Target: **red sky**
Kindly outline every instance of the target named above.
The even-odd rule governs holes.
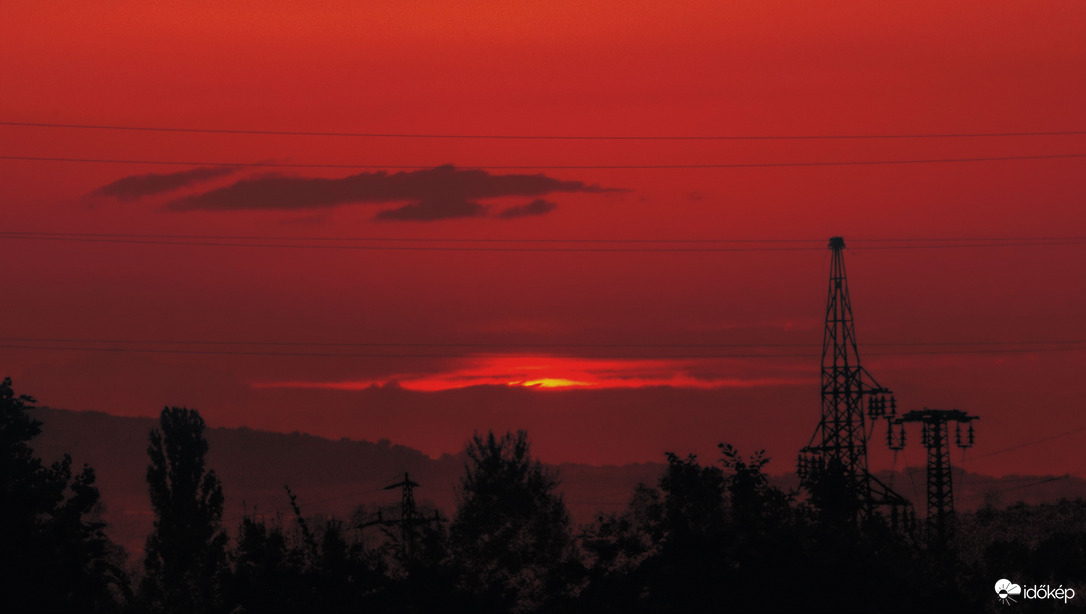
[[[667,169],[493,168],[750,164],[1086,155],[1086,134],[962,138],[751,140],[587,140],[376,138],[126,131],[0,125],[1,156],[150,161],[397,166],[401,169],[263,167],[191,173],[209,166],[0,160],[0,209],[4,232],[286,237],[233,243],[298,244],[297,237],[510,239],[514,242],[368,242],[367,246],[546,248],[804,247],[794,251],[659,252],[356,250],[0,239],[6,282],[0,301],[0,345],[157,350],[149,353],[0,348],[1,370],[45,405],[152,416],[165,404],[194,405],[211,423],[395,441],[435,454],[457,450],[474,429],[527,427],[545,460],[605,463],[659,460],[664,449],[712,454],[718,440],[767,450],[785,471],[818,422],[818,359],[828,266],[827,237],[843,235],[862,356],[880,382],[896,391],[903,408],[956,407],[981,416],[977,446],[965,455],[970,471],[1085,473],[1084,440],[1086,269],[1083,243],[931,249],[931,239],[1086,236],[1086,161],[1082,158],[799,167]],[[1082,131],[1086,98],[1086,6],[1079,2],[604,3],[395,3],[186,3],[184,11],[144,2],[67,3],[7,2],[0,10],[0,122],[399,134],[672,136],[873,135]],[[787,244],[523,243],[524,239],[806,240]],[[927,239],[919,249],[861,249],[915,244],[874,239]],[[914,445],[905,460],[919,464],[923,451]]]

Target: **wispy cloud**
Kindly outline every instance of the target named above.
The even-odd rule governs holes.
[[[557,208],[557,204],[541,199],[537,199],[527,204],[506,208],[496,216],[504,219],[512,219],[531,216],[538,216],[547,214]]]
[[[518,196],[538,196],[561,192],[601,193],[615,190],[576,181],[564,181],[541,174],[495,174],[479,169],[458,169],[452,166],[442,166],[431,169],[397,172],[365,172],[341,178],[314,178],[272,174],[241,179],[231,185],[199,194],[189,195],[174,200],[166,206],[174,211],[283,210],[310,210],[357,204],[407,203],[399,207],[381,211],[376,217],[387,220],[427,221],[461,217],[487,216],[488,208],[477,201],[484,199]],[[507,219],[524,215],[540,215],[554,209],[554,204],[539,200],[522,207],[515,207],[499,216]]]
[[[397,208],[380,211],[376,217],[382,220],[428,221],[464,217],[480,217],[485,216],[488,208],[476,202],[462,198],[448,197],[450,198],[426,199]]]
[[[232,167],[201,167],[194,169],[172,173],[159,174],[157,173],[128,176],[103,186],[92,192],[92,196],[102,196],[111,197],[124,201],[134,200],[143,197],[176,190],[198,183],[207,181],[235,173],[239,169]]]

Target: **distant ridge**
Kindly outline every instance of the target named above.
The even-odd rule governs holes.
[[[232,532],[246,511],[271,516],[291,513],[283,486],[289,484],[305,514],[334,514],[345,519],[357,505],[397,505],[399,493],[384,491],[383,487],[400,479],[405,471],[422,486],[416,490],[416,498],[451,514],[455,506],[455,487],[464,468],[464,458],[454,454],[434,459],[412,448],[381,441],[332,440],[296,432],[288,434],[240,428],[211,428],[206,433],[210,447],[208,462],[222,480],[226,500],[224,523]],[[142,551],[143,541],[153,522],[145,483],[147,435],[157,422],[154,418],[122,417],[95,411],[76,411],[38,407],[31,414],[43,422],[42,435],[33,441],[35,452],[49,463],[60,458],[64,452],[70,453],[76,466],[86,463],[95,468],[112,537],[134,555]],[[641,464],[596,467],[588,465],[558,464],[564,495],[576,522],[590,522],[598,511],[616,511],[624,508],[637,482],[655,483],[663,464]]]
[[[464,467],[464,458],[456,454],[432,458],[413,448],[382,441],[334,440],[296,432],[287,434],[243,428],[208,428],[209,465],[222,479],[226,501],[224,520],[227,530],[234,531],[246,511],[270,517],[291,515],[283,484],[289,484],[305,515],[333,514],[344,519],[359,505],[397,505],[399,493],[382,490],[408,472],[421,486],[415,493],[420,503],[430,503],[450,516],[455,507],[455,489]],[[31,414],[43,422],[42,435],[33,441],[35,453],[49,463],[70,452],[77,467],[86,462],[95,468],[111,536],[137,558],[153,522],[145,483],[147,435],[157,422],[154,418],[122,417],[95,411],[76,411],[38,407]],[[662,462],[605,466],[566,463],[552,466],[559,471],[563,496],[576,523],[589,523],[599,514],[624,510],[635,486],[641,482],[655,484],[664,466]],[[954,486],[962,488],[954,494],[959,510],[968,511],[987,503],[1008,505],[1020,500],[1031,503],[1086,496],[1086,479],[1070,476],[1007,476],[1000,478],[968,473]],[[925,478],[922,468],[911,468],[892,477],[903,495],[916,499],[922,515]],[[796,487],[795,475],[772,476],[772,482],[784,487]],[[877,476],[889,481],[888,471]]]

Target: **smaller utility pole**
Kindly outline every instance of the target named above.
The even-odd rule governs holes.
[[[927,459],[927,526],[930,536],[940,543],[945,543],[954,509],[949,434],[949,423],[955,422],[955,444],[962,449],[973,446],[974,440],[974,429],[971,423],[980,418],[959,410],[924,409],[907,412],[899,417],[887,416],[888,425],[887,442],[892,450],[902,450],[905,444],[905,422],[919,422],[922,426],[922,444],[928,450]],[[968,425],[963,436],[962,424]],[[894,426],[898,426],[896,436]]]

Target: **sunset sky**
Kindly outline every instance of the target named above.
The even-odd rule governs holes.
[[[831,236],[843,236],[861,357],[904,409],[957,408],[981,416],[965,466],[980,473],[1086,473],[1086,118],[1086,4],[1079,2],[523,2],[397,2],[4,3],[0,15],[0,257],[6,279],[0,298],[0,373],[47,406],[153,417],[165,404],[196,407],[210,424],[395,442],[435,455],[459,450],[474,429],[528,428],[538,455],[550,462],[619,463],[660,460],[665,449],[715,459],[715,443],[728,440],[746,451],[767,448],[775,472],[789,471],[819,418],[819,364]],[[918,433],[896,465],[923,463]],[[892,459],[875,436],[872,467],[889,467]]]

